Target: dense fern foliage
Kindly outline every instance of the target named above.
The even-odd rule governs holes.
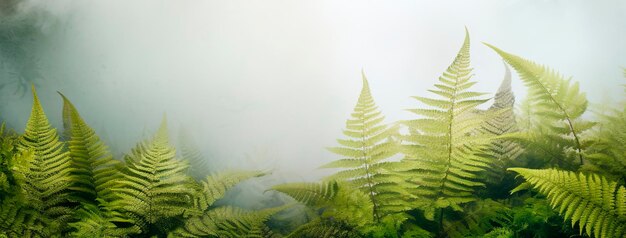
[[[165,117],[154,135],[137,143],[127,154],[117,159],[64,94],[62,114],[64,131],[61,135],[53,128],[33,87],[33,106],[23,134],[17,133],[11,128],[0,127],[0,237],[213,237],[298,238],[383,237],[387,238],[440,237],[626,237],[626,108],[624,103],[596,115],[585,114],[589,103],[576,82],[547,67],[488,45],[505,61],[505,75],[493,97],[491,106],[483,105],[490,100],[486,94],[470,90],[475,84],[470,63],[470,39],[467,30],[461,49],[426,96],[413,96],[419,104],[407,120],[387,122],[374,100],[369,82],[362,72],[362,88],[338,144],[327,149],[339,156],[321,167],[330,173],[319,181],[255,184],[259,198],[267,197],[268,203],[255,201],[254,211],[237,206],[245,188],[239,184],[269,174],[263,171],[219,170],[200,152],[207,152],[207,145],[193,143],[189,134],[181,131],[178,142],[179,150],[171,142]],[[528,90],[527,97],[518,104],[511,86],[514,78],[508,66],[513,68]]]

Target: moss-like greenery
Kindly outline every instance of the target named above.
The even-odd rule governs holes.
[[[171,141],[165,118],[152,138],[140,142],[122,158],[115,158],[71,102],[62,95],[64,133],[59,133],[51,126],[33,86],[33,106],[23,134],[19,135],[3,125],[0,129],[0,237],[347,237],[570,237],[574,236],[607,237],[625,237],[626,231],[626,107],[616,108],[594,120],[584,116],[589,101],[576,82],[565,78],[554,70],[489,45],[518,74],[528,90],[528,96],[516,112],[509,67],[491,106],[486,111],[478,108],[489,101],[485,93],[471,91],[475,83],[470,65],[470,38],[468,32],[457,54],[429,91],[434,95],[413,97],[423,106],[408,110],[417,116],[388,124],[374,100],[374,95],[364,74],[361,92],[338,145],[327,149],[341,157],[322,167],[340,169],[318,182],[285,183],[273,186],[271,196],[281,196],[292,201],[251,211],[219,202],[231,188],[243,181],[266,175],[263,171],[214,171],[187,135],[181,133],[181,159]],[[284,220],[295,218],[299,214],[298,223]]]

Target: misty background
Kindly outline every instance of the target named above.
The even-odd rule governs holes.
[[[579,82],[591,102],[600,105],[615,103],[623,98],[622,66],[626,66],[626,1],[542,0],[410,1],[337,0],[304,1],[282,0],[253,1],[235,0],[212,1],[116,0],[0,0],[2,73],[0,77],[0,119],[18,131],[22,131],[31,110],[30,82],[35,83],[48,117],[57,128],[62,128],[61,115],[62,102],[56,91],[62,92],[73,102],[87,122],[102,136],[118,157],[155,131],[165,112],[173,138],[181,127],[190,132],[205,155],[217,169],[226,168],[273,169],[273,173],[295,180],[312,180],[329,173],[316,168],[339,157],[323,149],[335,145],[354,106],[361,88],[361,68],[368,77],[374,98],[389,122],[413,118],[405,109],[423,106],[409,96],[425,95],[454,58],[463,41],[465,25],[469,30],[472,44],[471,55],[477,84],[472,90],[494,94],[504,75],[502,59],[480,42],[487,42],[507,51],[549,66]],[[519,103],[525,89],[514,74],[513,87]],[[8,73],[23,70],[28,77]],[[30,74],[35,67],[40,75]]]

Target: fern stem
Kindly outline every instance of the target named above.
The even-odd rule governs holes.
[[[365,143],[366,136],[365,133],[365,128],[364,128],[361,133],[362,141],[363,160],[365,161],[365,168],[367,181],[368,185],[370,201],[371,199],[373,206],[373,214],[374,218],[377,223],[380,223],[380,219],[379,210],[377,202],[375,198],[373,184],[371,177],[372,176],[369,169],[369,165],[367,155],[367,149],[368,149]],[[365,125],[365,115],[364,111],[361,115],[361,117],[363,125]]]

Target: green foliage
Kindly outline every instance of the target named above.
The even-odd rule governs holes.
[[[495,136],[502,136],[517,132],[519,131],[514,110],[515,98],[511,86],[511,73],[509,67],[505,65],[505,76],[494,98],[494,102],[486,112],[494,115],[486,119],[482,125],[482,132]],[[505,176],[506,168],[512,164],[518,163],[517,159],[522,155],[523,151],[520,144],[510,139],[502,138],[496,138],[491,143],[487,155],[493,157],[491,165],[486,171],[486,182],[492,185],[501,184]]]
[[[444,222],[444,228],[448,237],[454,238],[455,237],[469,237],[477,235],[485,234],[499,227],[505,226],[512,220],[511,216],[510,209],[506,206],[498,202],[489,199],[485,199],[466,207],[461,218],[457,220],[449,221]]]
[[[363,84],[358,101],[350,118],[346,123],[346,128],[342,133],[349,138],[337,140],[341,146],[329,148],[331,152],[345,157],[327,164],[322,168],[346,168],[330,176],[326,179],[349,181],[368,195],[373,207],[372,213],[375,220],[380,221],[382,217],[390,213],[397,212],[410,209],[401,198],[407,193],[398,185],[403,180],[393,173],[395,167],[399,163],[386,161],[390,157],[398,153],[396,142],[390,138],[395,133],[396,129],[383,123],[384,117],[378,109],[371,95],[369,84],[363,72],[362,74]]]
[[[587,152],[586,158],[591,162],[584,167],[585,170],[594,172],[603,173],[607,176],[619,181],[623,184],[626,183],[626,129],[626,106],[621,110],[616,110],[610,114],[601,116],[600,124],[602,125],[597,132],[593,134],[594,142]]]
[[[210,170],[210,167],[206,157],[199,150],[194,143],[191,137],[185,130],[181,130],[179,134],[179,139],[180,149],[181,155],[183,159],[189,162],[189,174],[197,180],[200,180],[208,175]]]
[[[32,151],[34,157],[30,162],[26,171],[24,171],[25,183],[20,186],[24,191],[26,204],[40,214],[45,219],[40,219],[41,224],[37,225],[46,226],[49,230],[49,234],[61,231],[72,216],[73,205],[69,202],[76,200],[73,194],[77,188],[73,186],[77,180],[72,175],[76,169],[72,167],[72,162],[63,142],[59,141],[59,137],[55,129],[51,127],[49,122],[42,108],[33,86],[33,99],[34,101],[31,114],[23,134],[19,141],[18,148],[21,152]],[[27,159],[29,156],[23,156],[19,159]]]
[[[626,190],[623,186],[619,186],[616,182],[612,182],[601,176],[597,175],[587,175],[580,173],[551,169],[537,170],[521,168],[512,168],[511,170],[516,172],[523,176],[526,180],[529,183],[542,194],[546,194],[552,207],[558,211],[566,220],[571,219],[573,227],[579,222],[580,234],[584,229],[587,235],[597,237],[623,237],[626,233]]]
[[[106,146],[95,133],[93,129],[88,126],[80,116],[73,104],[61,93],[64,102],[63,109],[63,123],[65,127],[70,156],[72,160],[74,171],[73,175],[76,182],[73,189],[76,190],[83,202],[91,204],[95,204],[97,197],[109,202],[115,199],[112,191],[117,185],[115,181],[120,179],[121,175],[117,169],[122,165],[119,161],[113,159],[111,154]]]
[[[490,141],[487,133],[475,133],[484,121],[484,116],[476,111],[477,106],[485,103],[488,99],[478,99],[484,94],[467,90],[476,83],[471,80],[470,57],[469,53],[470,46],[469,35],[466,30],[465,40],[455,59],[439,79],[439,83],[434,85],[437,89],[428,91],[438,95],[442,99],[435,99],[415,96],[416,99],[432,108],[426,109],[413,109],[409,110],[423,117],[405,122],[411,132],[405,140],[411,144],[406,150],[407,157],[403,160],[410,169],[407,173],[408,180],[414,184],[410,191],[415,194],[430,200],[430,204],[423,207],[427,219],[434,219],[434,210],[450,207],[458,211],[462,210],[461,204],[475,201],[474,190],[485,185],[478,180],[478,174],[491,164],[491,160],[485,154]]]
[[[119,181],[119,187],[114,189],[119,198],[113,202],[113,206],[119,206],[128,212],[130,217],[145,231],[160,233],[165,233],[167,229],[185,214],[192,211],[193,203],[193,190],[190,185],[191,178],[184,174],[187,164],[175,158],[175,149],[169,143],[166,122],[164,118],[158,131],[142,152],[139,153],[137,158],[129,161],[126,168],[122,171],[124,179]]]
[[[583,165],[583,151],[586,145],[580,135],[595,124],[579,118],[586,110],[588,103],[584,93],[580,92],[578,83],[565,78],[553,70],[526,59],[503,51],[491,45],[486,44],[493,49],[510,65],[515,69],[528,89],[527,97],[532,113],[540,116],[539,124],[532,130],[527,132],[526,140],[530,146],[534,146],[539,150],[559,153],[555,161],[558,166],[564,168],[572,168],[574,159],[578,159],[580,164]]]

